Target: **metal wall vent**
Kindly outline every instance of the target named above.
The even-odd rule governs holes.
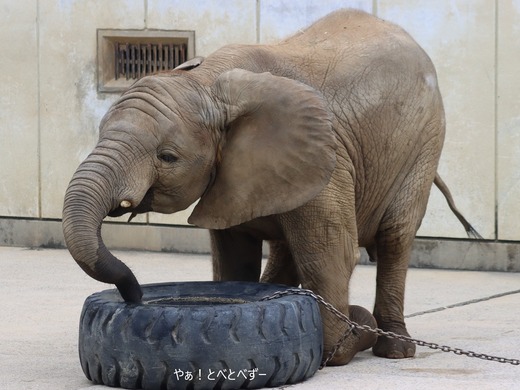
[[[187,60],[187,44],[160,44],[162,43],[155,44],[149,43],[145,44],[137,43],[138,44],[116,42],[114,55],[115,59],[115,68],[114,77],[117,81],[121,76],[127,80],[131,79],[136,80],[146,75],[165,70],[173,69]]]
[[[98,92],[121,92],[125,90],[141,77],[161,71],[171,69],[194,57],[194,31],[148,30],[144,31],[130,30],[98,30]]]

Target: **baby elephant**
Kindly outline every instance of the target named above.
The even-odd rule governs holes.
[[[275,45],[232,45],[221,48],[205,59],[197,59],[174,70],[140,79],[112,106],[101,122],[99,143],[74,174],[66,193],[63,214],[63,228],[68,248],[82,269],[96,280],[115,284],[126,301],[139,303],[142,291],[133,273],[107,250],[101,237],[101,224],[104,217],[148,212],[173,213],[199,201],[189,219],[191,224],[210,229],[213,255],[214,279],[273,282],[309,288],[346,314],[387,331],[408,335],[403,316],[405,278],[414,237],[424,215],[430,191],[436,172],[445,133],[444,111],[434,67],[426,54],[410,36],[399,27],[362,12],[343,10],[330,14],[299,33]],[[366,247],[377,262],[377,289],[373,317],[362,308],[349,308],[349,280],[359,257],[359,247]],[[399,341],[356,332],[346,339],[329,363],[346,365],[357,351],[373,346],[374,354],[392,359],[414,356],[414,344]],[[348,327],[323,309],[325,357]],[[269,262],[261,278],[262,240],[270,242]]]

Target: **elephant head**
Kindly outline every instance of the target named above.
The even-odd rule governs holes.
[[[212,83],[202,83],[190,72],[182,71],[146,77],[135,83],[110,109],[101,122],[98,144],[73,175],[65,196],[63,214],[63,229],[66,243],[73,257],[85,272],[99,281],[115,284],[126,301],[137,302],[141,300],[141,289],[132,271],[106,249],[101,236],[101,224],[104,217],[149,212],[172,213],[186,208],[200,198],[189,220],[192,224],[212,229],[221,229],[240,224],[255,218],[288,211],[305,203],[317,195],[328,182],[336,162],[336,139],[332,130],[331,116],[321,95],[312,88],[299,82],[267,73],[252,73],[238,68],[222,74]]]

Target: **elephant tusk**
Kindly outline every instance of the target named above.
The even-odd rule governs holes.
[[[122,202],[121,200],[120,206],[123,208],[127,208],[131,207],[131,202],[127,200],[123,200]]]

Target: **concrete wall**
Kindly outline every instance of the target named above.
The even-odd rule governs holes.
[[[0,223],[0,245],[17,242],[8,226],[25,219],[46,221],[60,219],[64,192],[72,173],[96,143],[98,123],[117,95],[96,92],[96,29],[156,29],[195,30],[196,55],[205,56],[224,44],[273,42],[294,32],[335,9],[347,6],[362,9],[399,24],[411,33],[430,55],[436,65],[447,112],[447,136],[439,171],[450,187],[460,209],[486,239],[520,241],[520,205],[515,201],[520,195],[520,76],[520,0],[248,0],[213,1],[209,0],[17,0],[0,0],[0,70],[2,85],[0,96]],[[451,213],[439,192],[435,188],[419,235],[428,237],[466,238],[464,231]],[[152,214],[141,216],[135,220],[154,229],[159,225],[184,224],[188,212],[169,216]]]

